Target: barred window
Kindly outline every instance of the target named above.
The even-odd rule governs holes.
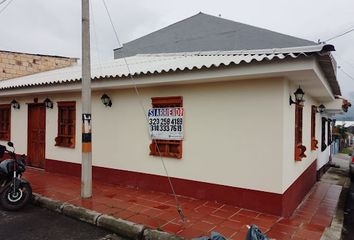
[[[182,158],[182,140],[160,140],[156,139],[158,140],[153,140],[151,144],[150,145],[150,155],[156,156],[160,156],[175,158],[179,159]],[[152,102],[152,107],[155,108],[179,107],[183,107],[183,98],[180,96],[175,96],[171,97],[155,97],[151,98]]]
[[[73,148],[75,147],[75,137],[76,115],[76,102],[72,101],[74,102],[58,102],[58,133],[56,138],[55,139],[55,146],[57,146]]]
[[[312,106],[311,111],[311,150],[316,150],[318,148],[317,143],[318,145],[318,140],[316,140],[316,118],[317,108],[316,106]]]
[[[306,149],[306,147],[302,145],[302,141],[303,121],[303,106],[300,104],[296,104],[295,107],[295,160],[297,161],[301,161],[302,158],[306,157],[305,153]]]
[[[326,125],[327,119],[324,117],[322,117],[321,136],[321,150],[322,152],[326,150],[327,147],[326,142]]]
[[[10,137],[11,121],[11,105],[9,104],[3,104],[1,105],[0,106],[0,140],[9,141],[10,141]]]

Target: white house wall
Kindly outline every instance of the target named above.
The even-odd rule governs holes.
[[[17,153],[27,153],[27,120],[28,120],[27,116],[28,110],[26,102],[29,102],[24,98],[16,98],[19,103],[20,101],[20,109],[13,109],[11,106],[11,129],[10,127],[11,140],[15,142],[14,143],[16,150]],[[0,105],[1,104],[8,104],[14,99],[10,98],[7,98],[9,99],[1,99]],[[0,139],[0,144],[7,146],[7,141],[1,141]]]
[[[45,150],[47,159],[52,159],[56,160],[63,159],[70,162],[80,163],[81,161],[81,102],[77,100],[79,96],[78,94],[61,94],[59,95],[46,96],[40,95],[36,95],[32,97],[16,97],[16,101],[20,102],[20,109],[15,109],[11,108],[11,141],[13,141],[15,145],[17,153],[27,154],[27,143],[28,121],[28,103],[34,103],[34,98],[38,98],[38,102],[42,102],[48,97],[55,103],[53,109],[46,109],[46,148]],[[58,124],[57,117],[58,119],[58,110],[56,102],[60,101],[76,101],[76,117],[77,121],[76,132],[76,149],[57,147],[55,145],[55,137],[57,136]],[[0,104],[7,104],[11,102],[12,98],[7,99],[2,99]],[[6,141],[0,141],[0,144],[6,144]]]
[[[168,96],[183,96],[183,103],[185,110],[185,127],[182,160],[164,158],[170,176],[186,179],[256,190],[278,193],[284,193],[297,178],[317,159],[317,170],[329,161],[329,147],[321,153],[321,115],[316,113],[316,137],[319,149],[311,151],[311,105],[321,105],[305,92],[305,102],[303,112],[303,144],[307,148],[306,153],[307,157],[299,161],[294,161],[295,105],[289,106],[288,99],[298,87],[283,78],[277,78],[201,84],[140,88],[140,98],[133,89],[118,89],[104,92],[111,97],[113,104],[111,108],[103,106],[100,100],[103,91],[94,91],[92,96],[93,134],[93,164],[97,166],[166,176],[159,157],[149,156],[149,145],[151,141],[148,132],[142,104],[145,112],[151,107],[151,97]],[[21,106],[19,110],[11,109],[11,139],[15,144],[18,153],[27,153],[27,103],[31,103],[35,97],[41,102],[48,96],[54,103],[54,108],[46,110],[46,159],[77,163],[81,163],[81,105],[79,93],[68,93],[27,97],[16,97]],[[76,145],[74,149],[54,146],[57,133],[57,101],[76,101]],[[9,103],[13,98],[2,99],[1,103]],[[3,140],[0,144],[7,144]]]
[[[321,115],[317,113],[316,116],[316,140],[318,140],[318,146],[317,150],[311,150],[311,105],[319,106],[319,103],[306,93],[306,89],[303,89],[305,93],[304,98],[305,99],[303,113],[302,144],[307,148],[305,153],[307,157],[302,159],[301,161],[295,161],[294,158],[295,130],[295,105],[289,105],[289,96],[291,95],[294,100],[294,93],[299,86],[294,85],[288,81],[284,81],[283,112],[284,110],[284,128],[283,137],[284,141],[283,150],[283,170],[282,168],[283,175],[282,179],[283,185],[283,191],[286,191],[295,180],[317,159],[317,161],[322,161],[316,156],[321,152]],[[327,156],[327,162],[328,160],[328,154]]]
[[[105,91],[111,97],[113,104],[112,108],[104,107],[100,100],[102,92],[94,92],[92,96],[93,136],[93,165],[103,167],[154,174],[166,176],[159,157],[149,156],[149,147],[150,141],[144,114],[139,102],[143,104],[145,111],[151,107],[151,97],[170,96],[183,96],[183,105],[185,109],[185,127],[182,159],[164,158],[170,176],[180,178],[276,193],[283,193],[282,176],[282,170],[283,122],[282,112],[284,97],[283,90],[285,81],[279,78],[203,84],[170,86],[140,89],[140,101],[133,89],[126,89]],[[17,147],[18,153],[27,153],[27,108],[25,103],[32,102],[34,97],[38,97],[40,103],[48,96],[54,103],[54,109],[46,109],[46,158],[50,159],[77,163],[81,163],[81,110],[80,95],[75,93],[44,96],[36,96],[25,98],[15,98],[22,105],[20,110],[12,110],[11,139]],[[58,115],[56,102],[76,100],[76,147],[73,149],[54,146],[54,140],[57,134],[57,121]],[[304,163],[310,161],[304,161],[297,170],[298,174],[306,167]],[[4,99],[7,103],[13,99]]]
[[[281,102],[281,81],[265,79],[232,82],[140,89],[141,98],[146,112],[151,106],[151,97],[166,96],[183,96],[183,105],[185,109],[185,131],[183,145],[183,156],[181,160],[164,158],[169,174],[174,177],[238,187],[279,193],[281,189],[281,170],[280,166],[281,156],[278,146],[281,142]],[[105,108],[99,100],[93,102],[93,154],[94,164],[100,166],[161,175],[165,175],[160,159],[156,157],[149,156],[149,147],[150,141],[143,111],[133,89],[106,92],[112,99],[113,104],[112,108]],[[94,99],[99,99],[102,92],[93,94]],[[101,119],[97,116],[106,116]]]

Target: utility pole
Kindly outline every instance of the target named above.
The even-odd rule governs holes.
[[[89,0],[82,0],[82,90],[81,94],[82,106],[82,153],[81,176],[81,198],[90,198],[92,195],[92,158],[91,135],[91,78],[90,55],[90,25]]]

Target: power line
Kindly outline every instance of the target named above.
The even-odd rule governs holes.
[[[13,0],[9,0],[5,6],[0,10],[0,14],[11,4]],[[8,0],[3,0],[0,4],[0,5],[6,2]]]
[[[118,35],[117,31],[112,19],[107,6],[105,0],[103,0],[103,3],[105,8],[110,21],[112,27],[115,34],[116,39],[119,45],[118,47],[122,46],[120,41]]]
[[[351,62],[342,57],[343,56],[338,55],[338,53],[334,52],[333,52],[335,56],[336,54],[336,58],[337,57],[347,64],[350,65],[354,70],[354,63]]]
[[[354,77],[349,74],[343,70],[344,69],[340,66],[338,66],[338,70],[339,69],[348,77],[353,80],[354,80]]]
[[[7,1],[8,0],[3,0],[0,2],[0,6],[1,5]]]
[[[170,177],[166,166],[161,152],[159,147],[156,141],[156,139],[152,139],[152,140],[155,144],[157,147],[157,151],[158,151],[161,162],[166,175],[173,195],[175,200],[177,210],[180,217],[183,223],[185,223],[185,217],[183,211],[183,210],[180,204],[172,182],[171,177]],[[148,123],[148,119],[147,112],[143,104],[142,98],[139,91],[136,83],[128,63],[123,53],[123,59],[127,68],[129,75],[134,87],[135,92],[138,98],[140,106],[146,119],[146,123]],[[112,27],[115,34],[116,39],[120,47],[121,46],[122,46],[118,36],[118,34],[113,22],[107,6],[105,0],[103,0],[103,3],[110,21]]]
[[[345,35],[353,31],[354,31],[354,28],[352,28],[348,30],[343,33],[340,34],[330,38],[324,41],[325,42],[327,42],[335,39]]]

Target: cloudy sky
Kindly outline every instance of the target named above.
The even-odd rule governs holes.
[[[118,0],[105,0],[111,14],[120,39],[123,43],[144,35],[173,23],[201,12],[213,15],[240,22],[303,38],[317,42],[318,38],[323,41],[354,28],[354,1],[348,0],[266,0],[177,0],[132,0],[128,1]],[[81,57],[81,0],[9,0],[0,6],[0,49],[4,50],[75,57]],[[91,35],[92,58],[94,62],[106,61],[113,58],[113,49],[119,47],[103,4],[102,0],[91,0],[91,22],[92,26]],[[338,71],[338,78],[344,96],[354,91],[354,80],[342,72],[344,71],[354,78],[354,31],[343,36],[328,42],[335,45],[337,50],[334,55],[338,63],[342,68]],[[11,3],[5,8],[7,2]]]

